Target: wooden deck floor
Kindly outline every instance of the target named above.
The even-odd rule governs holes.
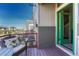
[[[19,55],[22,56],[68,56],[68,54],[67,54],[58,48],[57,47],[54,47],[50,48],[45,48],[41,49],[35,48],[28,48],[27,51],[27,55],[25,51],[21,54]]]

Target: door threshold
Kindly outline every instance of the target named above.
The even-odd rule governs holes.
[[[73,52],[68,49],[67,49],[60,45],[55,45],[66,53],[71,56],[73,56]]]

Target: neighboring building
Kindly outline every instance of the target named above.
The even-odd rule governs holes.
[[[6,27],[0,27],[0,36],[2,36],[8,34],[7,30],[9,29]]]
[[[34,29],[33,22],[33,20],[26,20],[26,29],[27,31],[33,29]]]
[[[16,30],[16,27],[9,27],[9,30]]]
[[[38,17],[39,19],[38,15],[40,15],[38,13],[39,9],[38,11],[39,7],[39,4],[37,3],[38,4],[33,4],[33,21],[34,27],[34,31],[38,33],[38,21],[39,23]]]
[[[29,30],[33,30],[34,28],[34,24],[29,24],[28,28],[29,26]]]
[[[21,34],[26,33],[26,30],[22,29],[16,29],[16,34]]]
[[[0,34],[1,36],[11,34],[16,34],[16,28],[14,27],[8,27],[10,28],[6,27],[0,27]]]
[[[8,34],[16,34],[16,27],[10,27],[8,28],[9,32]]]

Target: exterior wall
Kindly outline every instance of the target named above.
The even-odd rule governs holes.
[[[39,26],[55,26],[55,4],[43,4],[45,5],[40,5],[40,19]]]
[[[39,44],[38,44],[40,49],[41,48],[51,47],[55,45],[55,4],[39,4],[39,9],[38,16],[39,20],[38,18],[39,23],[38,21],[38,27],[39,39],[38,40]]]
[[[49,27],[45,26],[47,27],[39,27],[39,48],[45,48],[55,46],[55,27],[51,27],[47,26]]]

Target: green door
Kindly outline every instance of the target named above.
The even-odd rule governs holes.
[[[58,18],[59,22],[58,29],[59,29],[59,33],[57,34],[59,34],[59,38],[57,39],[59,39],[58,43],[60,44],[64,43],[62,42],[63,40],[63,27],[62,29],[63,25],[62,26],[63,22],[63,19],[62,21],[63,17],[62,18],[63,14],[62,16],[63,11],[59,11],[61,12],[58,12],[59,20]]]
[[[70,49],[71,51],[75,50],[73,48],[74,41],[73,40],[73,4],[69,4],[69,5],[65,7],[61,10],[57,12],[57,33],[56,31],[57,36],[56,34],[57,40],[57,44],[64,46],[66,48]]]

